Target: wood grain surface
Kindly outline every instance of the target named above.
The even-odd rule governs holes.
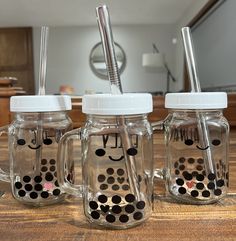
[[[61,241],[74,241],[78,240],[103,241],[134,241],[138,240],[149,241],[158,240],[165,241],[182,240],[213,241],[236,240],[236,195],[233,193],[236,192],[236,131],[231,131],[230,152],[230,194],[221,201],[215,204],[198,206],[194,205],[187,205],[175,203],[172,199],[164,194],[163,181],[155,180],[155,195],[153,209],[153,214],[150,219],[140,226],[125,230],[114,230],[100,229],[92,227],[86,220],[83,213],[82,200],[78,198],[70,197],[63,203],[39,208],[32,208],[21,204],[12,197],[8,183],[0,183],[0,190],[4,192],[0,200],[0,240],[3,241],[30,241]],[[163,166],[164,153],[163,142],[163,135],[159,133],[154,138],[156,168]]]

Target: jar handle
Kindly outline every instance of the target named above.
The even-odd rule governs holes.
[[[165,131],[165,128],[166,122],[169,118],[169,116],[168,116],[163,120],[151,123],[152,129],[154,134],[157,134],[158,131]],[[163,168],[154,168],[154,178],[163,179],[161,180],[166,180],[166,176],[167,172],[166,173],[166,169],[165,167]]]
[[[70,140],[80,140],[81,132],[82,128],[79,128],[72,130],[64,134],[60,139],[58,147],[58,163],[57,161],[58,174],[57,179],[58,177],[58,183],[60,187],[63,191],[67,193],[78,197],[82,197],[83,193],[83,185],[76,185],[70,182],[67,177],[66,162],[66,152],[70,155],[72,155],[71,151],[69,150],[69,146]]]
[[[0,179],[1,181],[10,182],[10,173],[8,173],[4,171],[0,168]],[[8,129],[9,127],[10,126],[6,125],[2,127],[0,127],[0,136],[5,133],[9,134],[8,133]]]

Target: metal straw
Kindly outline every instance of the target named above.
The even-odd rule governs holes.
[[[111,93],[115,95],[119,95],[123,94],[117,62],[115,53],[113,37],[110,20],[108,9],[106,5],[96,7],[96,12],[99,30],[100,31],[101,39],[103,47],[108,74],[109,82],[110,80]],[[122,145],[125,161],[126,169],[129,179],[129,183],[131,191],[135,196],[137,200],[140,200],[140,195],[139,188],[140,190],[138,179],[135,163],[135,157],[127,155],[127,150],[131,147],[131,143],[130,138],[125,121],[125,119],[122,115],[121,117],[117,118],[117,123],[119,127],[120,137],[121,137]]]
[[[189,27],[184,27],[181,32],[182,34],[183,41],[186,59],[187,63],[187,67],[191,85],[191,92],[201,92],[201,89],[197,70],[197,66],[195,60],[194,48],[192,39],[190,29]],[[216,170],[212,156],[211,146],[210,144],[209,137],[209,133],[204,114],[200,113],[196,111],[198,122],[198,124],[199,140],[202,146],[206,147],[208,146],[207,150],[203,151],[204,158],[206,171],[208,174],[213,173],[211,174],[216,174]]]

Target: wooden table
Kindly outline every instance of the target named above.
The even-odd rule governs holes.
[[[70,198],[65,202],[61,204],[39,208],[30,208],[18,203],[11,195],[8,183],[1,183],[0,187],[5,193],[0,200],[0,240],[3,241],[55,241],[74,241],[78,240],[103,241],[134,241],[139,240],[148,241],[159,240],[163,241],[186,240],[206,241],[209,240],[213,241],[236,240],[236,195],[231,194],[223,200],[216,204],[199,206],[191,205],[186,205],[174,203],[171,199],[163,194],[163,182],[155,181],[155,197],[154,201],[153,214],[149,220],[140,226],[126,230],[109,230],[92,228],[83,215],[82,202],[79,198]],[[236,131],[231,132],[230,151],[230,192],[236,192]],[[162,134],[157,134],[154,140],[156,166],[162,166],[164,157],[163,138]]]

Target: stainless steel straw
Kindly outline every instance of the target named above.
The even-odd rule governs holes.
[[[123,94],[117,62],[115,53],[113,37],[110,20],[108,9],[106,5],[96,7],[96,12],[99,30],[100,32],[107,69],[108,73],[108,77],[110,81],[111,93],[115,95],[121,95]],[[129,134],[127,130],[125,119],[122,115],[120,118],[117,118],[117,123],[119,127],[120,137],[121,137],[122,145],[125,161],[126,169],[129,179],[130,190],[135,196],[137,200],[140,200],[140,193],[139,188],[140,190],[137,173],[136,171],[135,160],[133,156],[129,156],[126,151],[131,147],[131,143]]]
[[[187,67],[189,75],[191,86],[191,92],[201,92],[201,89],[197,70],[197,66],[195,60],[194,48],[192,39],[190,29],[189,27],[183,27],[181,32],[182,34],[183,41],[186,59],[187,63]],[[206,173],[208,174],[213,173],[211,174],[216,174],[216,170],[214,161],[212,157],[212,152],[210,143],[209,138],[209,133],[205,117],[203,114],[196,111],[197,116],[198,120],[198,124],[199,140],[202,146],[206,147],[208,146],[207,150],[203,151],[204,158],[205,162]]]

